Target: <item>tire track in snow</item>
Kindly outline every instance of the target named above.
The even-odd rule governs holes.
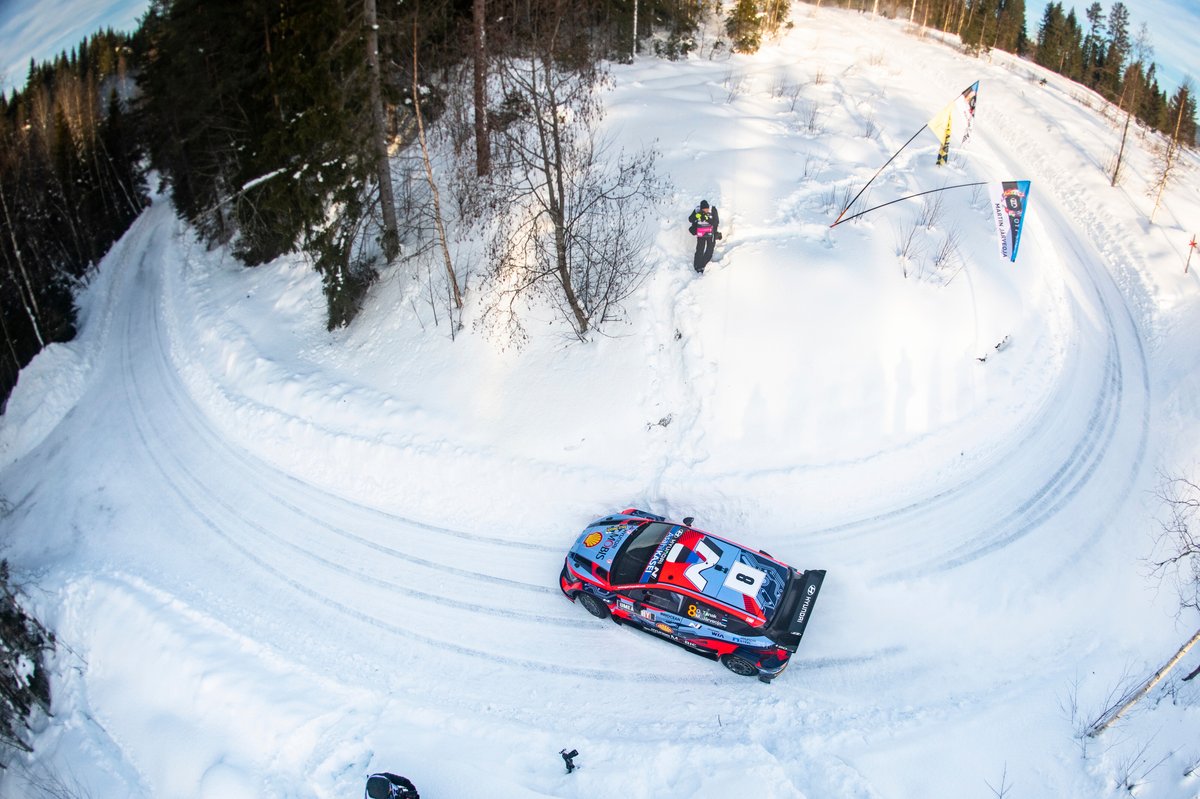
[[[171,370],[171,366],[161,348],[153,348],[158,381],[168,391],[176,408],[188,408],[191,412],[181,413],[172,421],[184,423],[206,449],[220,453],[223,461],[236,460],[249,476],[269,475],[286,477],[290,487],[295,486],[310,494],[316,493],[322,505],[337,510],[376,511],[332,496],[259,462],[247,453],[238,450],[206,425],[198,424],[199,413]],[[554,594],[554,589],[543,584],[534,584],[451,566],[409,553],[354,533],[333,524],[273,491],[267,491],[269,498],[294,515],[333,535],[378,554],[457,577],[539,594]],[[173,456],[177,472],[184,475],[201,495],[275,543],[327,565],[331,569],[351,573],[347,569],[316,553],[272,533],[261,525],[249,519],[219,493],[210,491],[205,481],[198,477],[180,457]],[[155,341],[163,341],[157,317],[152,315],[150,321]],[[131,367],[126,370],[127,381],[133,386],[139,383]],[[152,415],[138,397],[143,412],[139,418],[151,419]],[[470,536],[475,540],[492,545],[497,539]],[[379,512],[387,522],[399,522],[395,517]],[[160,429],[153,437],[159,440],[169,440]],[[149,439],[143,432],[143,442],[149,450]],[[356,576],[367,577],[367,572],[357,571]],[[166,478],[171,478],[166,470],[160,468]],[[429,595],[439,601],[450,599]]]
[[[257,476],[278,474],[268,466],[252,469],[252,458],[241,455],[205,424],[174,372],[162,344],[161,319],[148,302],[129,313],[124,321],[124,343],[119,353],[127,405],[141,447],[162,477],[162,482],[210,533],[247,563],[300,595],[340,616],[409,641],[421,643],[440,651],[537,672],[618,682],[677,683],[680,674],[629,670],[625,667],[607,669],[541,661],[466,645],[373,615],[338,599],[289,573],[281,561],[277,562],[228,532],[214,509],[236,521],[241,529],[253,530],[268,552],[285,551],[311,560],[323,570],[352,579],[357,586],[366,578],[407,600],[426,601],[474,615],[481,613],[543,627],[548,624],[605,633],[614,628],[585,616],[575,620],[506,610],[451,599],[410,588],[380,578],[377,571],[363,571],[337,563],[272,532],[225,498],[220,487],[198,476],[181,452],[196,452],[192,448],[174,446],[179,433],[170,433],[167,427],[181,424],[202,443],[201,449],[236,457],[240,467]],[[868,663],[895,653],[884,651],[858,656],[796,660],[791,670],[838,670]],[[336,535],[343,535],[363,545],[401,558],[411,557],[342,530],[268,491],[264,496]],[[158,406],[146,393],[145,374],[138,368],[153,369],[156,389],[165,393]],[[156,344],[148,357],[136,358],[128,342],[148,340]],[[530,586],[498,578],[503,589],[536,589],[538,593],[555,593],[554,588]],[[173,407],[170,425],[155,421],[154,407]],[[146,283],[148,251],[138,264],[138,281]],[[487,579],[493,576],[456,570],[469,579]],[[143,327],[154,335],[145,336],[133,314],[144,313]],[[335,498],[336,508],[349,509],[353,503]],[[149,298],[156,294],[144,284],[140,290]],[[579,651],[574,650],[567,655],[575,662]],[[443,564],[426,562],[432,568],[443,568]],[[303,484],[287,475],[289,484]],[[664,669],[670,668],[670,660],[664,660]]]
[[[953,546],[918,564],[892,570],[881,577],[888,582],[959,567],[997,551],[1029,535],[1077,499],[1109,460],[1112,444],[1129,426],[1121,409],[1140,400],[1140,418],[1132,432],[1137,438],[1134,458],[1115,493],[1112,485],[1105,485],[1105,503],[1116,507],[1128,494],[1143,463],[1149,436],[1149,377],[1145,351],[1137,323],[1121,291],[1122,282],[1105,270],[1099,277],[1088,248],[1078,240],[1073,226],[1046,205],[1037,209],[1038,215],[1052,216],[1063,241],[1072,242],[1073,273],[1085,279],[1102,318],[1105,335],[1103,373],[1087,420],[1070,450],[1049,475],[1001,514],[999,522],[968,533],[966,539],[956,539]],[[982,471],[967,475],[951,486],[897,508],[813,532],[812,540],[858,538],[867,533],[886,534],[888,526],[932,515],[936,511],[950,513],[958,502],[970,502],[973,496],[992,494],[986,486],[998,484],[1030,446],[1043,451],[1043,438],[1057,426],[1053,402],[1046,402],[1037,418],[1024,427],[1020,439]],[[1045,157],[1032,153],[1039,190],[1051,192],[1097,243],[1097,249],[1110,271],[1122,276],[1131,271],[1127,264],[1136,260],[1082,199],[1083,190],[1076,181],[1048,172]],[[1127,370],[1121,350],[1128,349],[1141,390],[1139,398],[1126,393]],[[1000,123],[1000,133],[1006,141],[1022,140],[1019,133]],[[1079,543],[1080,550],[1101,533],[1096,530]],[[1061,381],[1054,397],[1072,389]],[[1125,345],[1117,334],[1119,329],[1129,330]],[[1125,313],[1119,318],[1115,306]]]
[[[418,632],[414,629],[384,620],[342,602],[295,579],[283,569],[254,552],[223,529],[222,525],[179,486],[169,466],[157,453],[161,451],[172,452],[172,447],[155,446],[151,440],[156,438],[160,443],[164,440],[140,421],[151,417],[139,387],[131,352],[126,348],[120,353],[127,399],[133,412],[132,418],[143,449],[163,477],[163,483],[173,491],[201,524],[248,562],[301,595],[343,616],[410,641],[417,641],[439,650],[539,671],[563,673],[592,678],[612,676],[616,673],[576,667],[566,667],[496,654]],[[259,525],[247,521],[238,512],[215,499],[216,494],[200,484],[205,500],[232,513],[238,520],[263,534],[267,532]],[[628,675],[636,681],[667,681],[669,676],[644,673]],[[177,458],[173,458],[178,469],[193,483],[199,482]],[[126,341],[134,340],[131,315],[127,320]],[[153,348],[161,371],[163,352],[157,346]],[[277,536],[267,533],[274,542],[286,546],[291,545]],[[339,573],[344,569],[325,560],[324,565]],[[138,269],[145,269],[144,257]]]
[[[1048,203],[1037,209],[1040,215],[1053,218],[1053,227],[1062,234],[1055,239],[1071,243],[1076,275],[1085,277],[1102,315],[1106,337],[1104,373],[1089,420],[1069,455],[1047,479],[996,525],[973,536],[967,542],[918,568],[918,572],[945,571],[978,560],[1027,536],[1064,509],[1087,488],[1106,459],[1125,419],[1121,411],[1127,403],[1126,375],[1114,304],[1124,311],[1124,322],[1133,344],[1134,371],[1142,389],[1141,415],[1138,421],[1136,455],[1119,486],[1104,484],[1106,499],[1113,507],[1119,506],[1131,489],[1143,462],[1149,438],[1149,380],[1147,359],[1138,326],[1115,274],[1122,274],[1132,256],[1098,221],[1096,213],[1080,198],[1085,194],[1078,182],[1061,172],[1052,173],[1042,154],[1029,152],[1040,189],[1052,194],[1083,226],[1109,269],[1101,272],[1120,302],[1112,303],[1085,246],[1076,238],[1074,227],[1060,215],[1056,206]],[[1005,141],[1029,140],[1004,118],[998,118],[997,126]],[[1076,552],[1100,535],[1098,529],[1080,542]],[[901,573],[891,573],[890,579],[899,579]],[[1113,250],[1125,258],[1113,258]]]
[[[143,449],[162,476],[164,484],[170,488],[203,525],[245,559],[307,597],[341,613],[385,630],[441,648],[496,659],[500,656],[422,634],[411,628],[387,622],[351,607],[293,578],[277,565],[228,533],[219,521],[195,497],[202,497],[205,504],[218,508],[270,543],[268,551],[287,551],[312,560],[325,570],[351,577],[358,584],[367,579],[409,599],[423,600],[467,611],[546,624],[582,628],[589,626],[585,618],[555,617],[475,604],[410,588],[381,578],[378,572],[349,568],[302,547],[270,531],[224,499],[220,490],[214,491],[211,483],[200,479],[176,453],[180,448],[171,445],[173,436],[152,427],[154,415],[144,397],[143,382],[134,364],[134,357],[127,343],[120,354],[125,390],[135,429]],[[197,411],[173,375],[162,348],[151,346],[150,358],[141,359],[141,363],[152,362],[157,377],[175,409],[172,422],[182,421],[210,445],[216,436],[195,421]],[[554,589],[461,570],[413,557],[354,536],[349,537],[395,557],[411,559],[423,565],[475,580],[491,581],[506,587],[552,594]],[[156,313],[150,312],[145,325],[154,331],[151,341],[162,342]],[[125,341],[143,340],[135,334],[133,317],[131,313],[126,319]],[[305,512],[301,515],[336,534],[350,535]],[[147,267],[144,255],[138,268],[144,278]],[[282,503],[291,510],[299,511],[293,503]],[[180,483],[180,478],[190,484],[191,491]]]

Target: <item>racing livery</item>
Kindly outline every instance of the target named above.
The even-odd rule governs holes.
[[[590,523],[567,554],[560,577],[560,588],[569,599],[580,602],[592,615],[635,627],[720,662],[735,673],[769,682],[784,670],[804,634],[825,575],[825,570],[799,571],[760,551],[755,551],[691,526],[691,517],[678,524],[652,513],[630,508]]]

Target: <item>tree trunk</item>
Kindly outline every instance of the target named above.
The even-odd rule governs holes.
[[[485,17],[485,0],[473,0],[473,41],[474,91],[474,129],[476,148],[476,174],[481,177],[490,173],[490,149],[487,118]]]
[[[1113,174],[1110,185],[1114,188],[1117,184],[1125,147],[1129,125],[1130,125],[1131,111],[1127,111],[1127,117],[1124,126],[1118,154]]]
[[[1118,110],[1123,106],[1130,87],[1128,84],[1132,82],[1132,95],[1129,100],[1127,111],[1127,117],[1123,129],[1122,137],[1112,179],[1110,185],[1114,188],[1118,182],[1120,168],[1121,168],[1128,130],[1131,120],[1132,110],[1137,104],[1137,80],[1136,77],[1133,81],[1129,81],[1123,90],[1118,105]]]
[[[1157,211],[1160,206],[1162,196],[1169,181],[1172,170],[1184,109],[1187,105],[1186,98],[1181,98],[1180,107],[1176,126],[1171,138],[1168,142],[1163,169],[1160,179],[1155,204],[1150,217],[1150,223],[1153,224]]]
[[[575,320],[578,335],[581,339],[587,333],[589,325],[587,316],[580,304],[572,283],[567,238],[565,179],[566,166],[563,161],[564,147],[559,130],[558,100],[554,93],[552,78],[552,62],[549,57],[543,57],[543,68],[549,107],[549,114],[543,114],[540,109],[534,109],[538,116],[543,166],[547,180],[547,189],[550,195],[548,205],[554,230],[556,269],[557,277]],[[536,64],[533,68],[534,85],[536,85]],[[549,130],[545,130],[548,116]],[[539,96],[535,90],[534,97]]]
[[[1087,733],[1089,737],[1096,737],[1115,722],[1120,716],[1141,699],[1183,658],[1193,645],[1200,641],[1200,630],[1197,631],[1190,640],[1181,647],[1176,654],[1153,675],[1146,683],[1118,708],[1107,711],[1091,726]]]
[[[417,122],[419,139],[422,151],[427,180],[431,190],[434,204],[436,229],[440,240],[448,280],[451,286],[455,307],[461,310],[464,305],[450,255],[440,207],[440,197],[431,166],[420,107],[419,95],[417,45],[417,22],[413,22],[413,104]],[[453,319],[451,326],[453,336]]]
[[[638,0],[633,0],[633,30],[632,53],[633,58],[636,58],[638,51]]]
[[[3,210],[5,219],[5,226],[9,233],[11,240],[17,265],[28,296],[19,291],[22,296],[22,303],[30,321],[39,345],[39,349],[45,348],[45,341],[40,330],[38,319],[40,312],[37,306],[36,296],[22,260],[20,246],[15,235],[12,222],[4,195],[0,191],[0,206]]]
[[[399,251],[399,234],[392,183],[382,93],[378,46],[378,25],[376,7],[376,0],[364,0],[368,77],[373,130],[372,135],[375,153],[376,169],[384,227],[383,246],[384,255],[389,263],[395,259]]]

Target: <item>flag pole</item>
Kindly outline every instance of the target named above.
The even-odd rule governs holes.
[[[835,221],[830,227],[835,227],[843,221],[849,221],[871,212],[895,203],[937,192],[953,189],[986,185],[986,181],[944,187],[930,190],[899,198],[865,210],[849,217],[844,220]]]
[[[1191,258],[1197,248],[1197,237],[1194,235],[1191,240],[1189,246],[1189,250],[1187,262],[1185,264],[1185,274],[1187,274],[1189,270]]]
[[[830,227],[834,227],[842,221],[842,218],[846,213],[880,173],[927,127],[927,125],[922,127],[882,165],[872,177],[846,206],[842,210],[837,219]]]

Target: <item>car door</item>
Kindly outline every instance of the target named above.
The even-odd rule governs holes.
[[[663,589],[634,589],[626,593],[632,605],[632,618],[642,626],[669,635],[673,634],[683,621],[681,614],[683,599],[677,592]]]

